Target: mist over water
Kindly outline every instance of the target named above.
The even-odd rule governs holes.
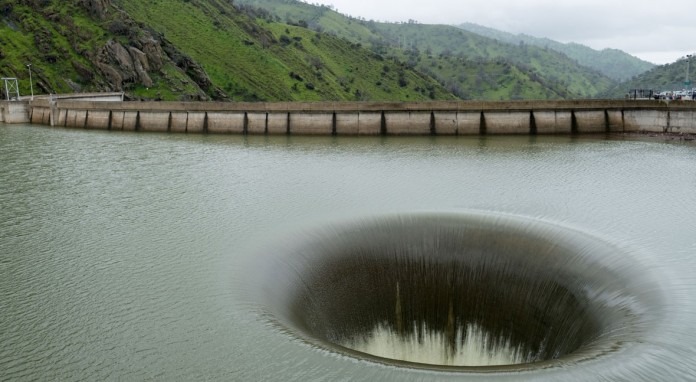
[[[586,137],[433,137],[403,138],[195,136],[82,131],[0,124],[0,360],[0,380],[261,380],[265,381],[362,380],[528,381],[657,380],[686,381],[696,379],[696,300],[696,165],[696,145]],[[486,222],[494,248],[532,248],[512,256],[484,256],[485,251],[441,251],[437,261],[420,260],[434,249],[462,248],[461,221]],[[565,350],[535,358],[540,349],[554,349],[546,319],[533,321],[560,306],[572,313],[547,315],[560,318],[556,344]],[[459,366],[458,357],[511,353],[518,353],[494,366]],[[489,301],[495,309],[461,309],[476,301]],[[525,319],[505,318],[502,313],[528,312]],[[409,250],[381,251],[407,241]],[[537,300],[540,291],[552,291],[550,300]],[[397,294],[402,320],[396,320]],[[434,219],[426,224],[418,219],[424,215]]]

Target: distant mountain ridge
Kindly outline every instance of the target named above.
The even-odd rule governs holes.
[[[642,60],[618,49],[606,49],[599,51],[578,43],[563,43],[546,38],[541,38],[523,34],[514,34],[479,25],[474,23],[464,23],[457,26],[463,29],[477,34],[512,44],[522,43],[550,49],[562,53],[575,60],[580,64],[597,70],[607,76],[617,81],[625,81],[654,68],[655,64]]]

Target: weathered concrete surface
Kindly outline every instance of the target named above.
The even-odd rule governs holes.
[[[267,124],[267,119],[268,113],[247,113],[247,134],[266,134]]]
[[[536,134],[571,134],[572,130],[572,116],[570,111],[533,111],[534,121],[536,128]]]
[[[696,111],[671,111],[669,118],[669,126],[666,132],[675,133],[681,133],[696,134]]]
[[[624,127],[623,112],[620,110],[606,110],[609,126],[609,132],[624,132]]]
[[[136,131],[137,127],[138,119],[138,112],[128,111],[117,113],[112,113],[112,130]]]
[[[207,117],[207,112],[189,112],[188,115],[186,133],[202,133],[206,131],[208,122]]]
[[[58,110],[56,119],[55,124],[55,126],[65,127],[66,125],[67,116],[68,110],[63,109],[59,110]]]
[[[470,101],[422,102],[316,102],[294,103],[287,102],[263,103],[179,102],[127,102],[74,100],[69,97],[55,97],[26,102],[0,103],[0,117],[7,122],[12,104],[26,107],[26,122],[30,119],[33,123],[82,128],[200,133],[336,135],[463,135],[494,134],[576,134],[614,132],[662,132],[695,133],[696,101],[669,102],[622,100],[519,101],[484,102]]]
[[[530,112],[516,112],[492,111],[490,112],[484,112],[485,130],[485,134],[530,134],[531,129],[530,122]]]
[[[177,133],[185,133],[187,128],[188,120],[188,112],[176,112],[172,111],[169,116],[170,124],[170,132]]]
[[[608,128],[608,122],[604,110],[599,110],[595,111],[575,111],[574,113],[576,121],[578,133],[600,133],[607,132]]]
[[[85,124],[87,117],[87,110],[71,110],[73,109],[67,111],[65,127],[81,128],[85,128]]]
[[[482,112],[475,112],[457,112],[458,135],[477,135],[481,134],[482,120]]]
[[[289,119],[289,131],[291,134],[310,135],[331,135],[333,131],[333,113],[312,113],[298,112],[291,115]]]
[[[165,111],[143,111],[139,113],[139,128],[141,131],[162,132],[167,132],[169,129],[170,118],[169,120],[170,113]]]
[[[347,112],[343,113],[336,113],[336,135],[359,135],[360,119],[360,114],[357,112]]]
[[[380,135],[382,131],[383,116],[381,112],[358,112],[358,135]]]
[[[106,130],[110,128],[111,117],[111,112],[107,110],[89,110],[86,114],[85,128],[92,129]]]
[[[51,125],[52,123],[51,118],[51,109],[47,107],[38,107],[32,109],[30,117],[32,124],[36,124]]]
[[[207,126],[207,130],[209,133],[230,134],[240,134],[244,132],[245,124],[245,113],[240,113],[210,112],[206,114],[208,119]]]
[[[268,119],[267,130],[268,134],[275,135],[283,135],[289,133],[289,116],[288,112],[282,113],[273,112],[268,114]]]
[[[434,126],[434,133],[437,135],[458,135],[458,121],[457,112],[452,112],[440,111],[438,112],[433,112]]]
[[[0,122],[5,123],[11,124],[22,123],[30,123],[29,112],[30,108],[26,102],[6,101],[0,101]]]
[[[635,109],[637,110],[628,110],[624,112],[624,132],[665,132],[668,126],[668,119],[669,111],[665,110]]]
[[[407,112],[390,111],[386,111],[385,116],[386,134],[391,135],[428,135],[432,133],[431,118],[431,113],[427,112],[405,111]]]

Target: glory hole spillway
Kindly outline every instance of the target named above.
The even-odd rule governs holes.
[[[271,279],[261,278],[257,289],[268,293],[259,297],[278,320],[301,337],[318,345],[362,359],[413,368],[467,371],[504,371],[543,368],[558,362],[580,364],[585,360],[615,352],[618,343],[638,341],[654,320],[664,315],[660,288],[650,284],[649,271],[633,266],[629,257],[619,249],[581,232],[518,217],[471,212],[466,214],[413,214],[366,219],[318,231],[312,239],[292,247],[284,246],[276,251],[277,259],[265,265]],[[282,267],[293,271],[278,272]]]

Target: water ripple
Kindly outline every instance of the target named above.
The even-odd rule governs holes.
[[[662,326],[662,336],[650,337],[650,351],[632,355],[647,366],[633,375],[637,379],[691,380],[696,376],[693,323],[696,319],[695,242],[696,222],[696,152],[693,145],[564,137],[350,138],[256,137],[117,133],[0,125],[0,376],[2,380],[330,380],[365,380],[480,379],[476,376],[408,370],[358,362],[323,352],[268,329],[253,313],[256,303],[240,300],[239,276],[255,272],[245,267],[259,246],[295,228],[346,218],[393,212],[431,210],[454,212],[475,209],[523,215],[566,224],[601,236],[624,248],[634,248],[636,260],[664,274],[674,304],[667,309],[673,320]],[[580,370],[546,370],[542,375],[520,374],[506,379],[579,380],[612,380],[624,374],[621,364],[607,365],[606,374],[587,376]]]

